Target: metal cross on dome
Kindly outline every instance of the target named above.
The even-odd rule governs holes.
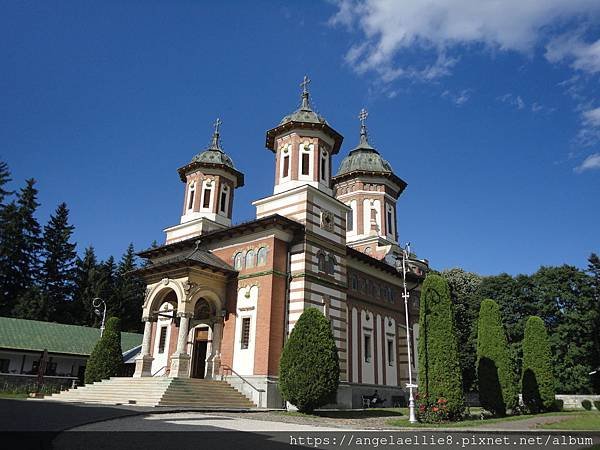
[[[220,119],[221,118],[217,118],[214,124],[213,123],[215,130],[215,134],[219,134],[219,129],[222,122]]]
[[[305,75],[302,82],[301,81],[300,85],[303,89],[303,94],[309,93],[308,92],[308,87],[307,89],[308,84],[312,81],[307,77],[309,76]]]
[[[361,125],[363,127],[365,127],[366,123],[365,122],[368,116],[368,111],[364,108],[362,108],[359,114],[358,118],[360,119]]]

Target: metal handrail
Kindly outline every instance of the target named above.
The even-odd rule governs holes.
[[[151,373],[151,377],[153,377],[161,371],[161,370],[166,369],[170,366],[169,365],[165,365],[157,370],[157,371],[152,374]],[[165,370],[165,377],[169,371],[167,370]]]
[[[262,407],[262,393],[267,391],[266,390],[258,388],[251,383],[229,366],[221,363],[221,381],[224,381],[224,372],[225,370],[229,371],[236,376],[242,380],[242,389],[245,384],[247,384],[253,389],[258,392],[259,396],[258,407]]]

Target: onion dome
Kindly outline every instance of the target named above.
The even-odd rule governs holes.
[[[334,182],[356,175],[364,175],[383,176],[389,178],[401,187],[401,191],[406,187],[406,183],[395,175],[391,166],[368,141],[368,134],[365,121],[368,115],[366,110],[362,109],[359,116],[361,124],[359,144],[343,159],[337,173],[334,178]]]
[[[278,126],[268,131],[267,130],[266,147],[275,152],[275,136],[279,135],[292,129],[300,128],[321,130],[326,134],[332,137],[335,143],[332,150],[332,154],[336,154],[339,151],[343,137],[329,125],[325,119],[314,111],[310,104],[310,95],[307,87],[311,80],[305,75],[303,82],[299,85],[303,88],[301,96],[301,105],[299,109],[283,117]]]
[[[215,129],[209,147],[204,150],[193,157],[190,163],[178,170],[182,181],[185,181],[187,174],[200,168],[220,168],[225,170],[236,176],[238,183],[236,187],[243,186],[244,180],[243,174],[235,169],[232,159],[225,153],[221,147],[220,138],[220,126],[222,122],[218,117],[214,125]]]

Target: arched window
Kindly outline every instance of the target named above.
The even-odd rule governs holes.
[[[267,261],[267,251],[266,247],[262,247],[258,250],[257,257],[257,266],[261,266],[266,265]]]
[[[326,271],[326,273],[331,274],[329,275],[334,275],[335,272],[335,268],[336,260],[334,256],[330,254],[327,258]]]
[[[255,267],[256,259],[256,255],[254,251],[255,250],[249,250],[246,254],[245,260],[245,264],[246,268],[251,268]]]
[[[351,278],[351,287],[353,290],[357,290],[358,288],[358,280],[356,275],[352,275]]]
[[[235,270],[241,270],[243,265],[243,257],[241,252],[239,252],[235,255],[234,260],[234,266]]]
[[[318,268],[319,272],[326,272],[326,258],[324,253],[320,252],[317,255],[318,264]]]
[[[195,183],[191,182],[189,186],[188,195],[188,202],[187,209],[190,210],[192,209],[194,204],[195,190]]]
[[[228,202],[229,190],[228,186],[224,185],[221,189],[220,204],[220,212],[223,213],[227,214],[228,210]]]

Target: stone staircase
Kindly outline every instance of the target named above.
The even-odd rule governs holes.
[[[236,409],[249,409],[257,407],[249,399],[224,381],[160,377],[144,377],[140,378],[122,377],[114,377],[103,381],[51,395],[46,400],[69,402],[118,405],[132,405],[154,407],[186,407]]]

